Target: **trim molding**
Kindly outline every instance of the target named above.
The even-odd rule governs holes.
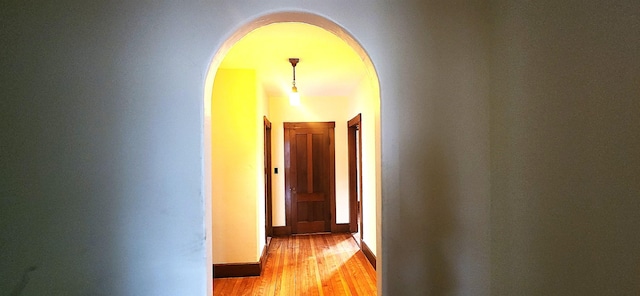
[[[376,268],[376,257],[372,252],[371,250],[363,240],[362,243],[361,248],[365,256],[371,264],[372,265],[375,270]]]
[[[213,277],[216,278],[241,277],[256,276],[260,276],[267,256],[268,249],[268,245],[265,245],[264,247],[259,261],[254,263],[239,263],[217,264],[213,264]]]
[[[273,226],[272,229],[273,236],[286,236],[291,235],[291,227],[289,226]]]
[[[333,230],[332,233],[349,233],[350,231],[350,224],[348,223],[339,223],[335,225],[337,226],[336,227],[334,232]]]
[[[349,221],[350,227],[349,231],[352,233],[359,232],[361,237],[363,232],[361,220],[362,216],[362,158],[357,156],[362,154],[362,142],[361,113],[360,113],[346,123],[348,127],[347,132],[348,175],[349,193],[349,211],[350,219]],[[359,238],[361,241],[362,237]]]
[[[291,230],[291,226],[273,226],[272,228],[274,237],[281,236],[288,236],[292,234]],[[348,223],[337,223],[335,227],[335,231],[330,232],[333,233],[349,233],[350,231],[349,226],[351,225]]]

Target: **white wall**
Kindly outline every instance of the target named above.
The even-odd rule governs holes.
[[[284,162],[284,135],[283,122],[324,122],[331,121],[335,122],[335,175],[336,197],[336,223],[349,223],[349,206],[347,144],[347,120],[351,119],[348,107],[350,98],[342,97],[305,97],[302,94],[300,107],[290,105],[288,98],[274,97],[270,98],[270,119],[272,123],[272,166],[279,168],[279,174],[273,174],[273,226],[282,226],[286,225],[285,216],[285,185]]]
[[[199,21],[206,22],[207,6],[149,3],[143,6],[132,2],[113,5],[108,3],[63,1],[56,3],[3,3],[0,31],[3,49],[0,54],[0,215],[0,291],[25,295],[202,295],[206,292],[205,238],[202,163],[202,111],[204,71],[221,32],[213,33],[200,26]],[[27,282],[20,290],[22,278]]]
[[[638,8],[635,1],[581,1],[518,3],[495,1],[405,2],[369,1],[262,1],[252,0],[164,3],[123,2],[118,4],[64,1],[28,6],[24,2],[5,3],[2,10],[0,73],[0,234],[0,291],[12,291],[32,265],[22,294],[204,295],[208,289],[205,247],[202,115],[206,71],[215,51],[238,26],[260,15],[281,10],[305,10],[329,17],[355,36],[368,52],[380,76],[382,145],[382,250],[379,254],[383,295],[427,294],[485,295],[492,294],[638,294],[639,192],[638,58]]]

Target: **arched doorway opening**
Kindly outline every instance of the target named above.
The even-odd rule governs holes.
[[[211,267],[214,262],[214,250],[213,245],[217,243],[214,234],[214,203],[213,184],[216,172],[212,168],[216,161],[212,159],[212,134],[216,128],[211,125],[216,119],[216,105],[211,103],[214,95],[214,81],[223,61],[234,45],[254,30],[274,24],[285,23],[300,23],[321,28],[336,36],[346,43],[360,58],[366,73],[364,86],[367,99],[371,109],[363,115],[363,128],[375,136],[369,138],[368,143],[371,148],[363,158],[367,157],[371,161],[366,161],[366,167],[361,171],[369,173],[365,178],[369,181],[362,192],[367,191],[368,199],[364,198],[364,211],[369,223],[365,229],[369,234],[365,233],[364,239],[370,246],[374,253],[380,254],[381,247],[379,243],[381,219],[380,210],[381,198],[380,181],[380,94],[378,77],[372,62],[364,49],[344,28],[325,18],[314,14],[299,12],[282,12],[263,16],[249,22],[230,35],[217,52],[210,65],[205,82],[204,101],[204,124],[203,128],[204,138],[204,174],[205,202],[205,218],[208,278],[210,290],[212,277]],[[381,279],[381,264],[377,263],[378,280]],[[380,290],[381,284],[379,280],[378,289]],[[378,257],[378,263],[382,258]]]

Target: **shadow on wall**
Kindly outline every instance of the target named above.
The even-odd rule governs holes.
[[[406,241],[398,246],[403,254],[412,254],[405,257],[404,268],[398,280],[404,283],[400,287],[420,291],[429,291],[429,295],[448,295],[452,293],[456,284],[451,269],[452,262],[448,260],[452,247],[452,238],[455,228],[453,213],[451,203],[454,198],[450,185],[450,171],[447,166],[447,160],[437,138],[431,140],[432,144],[407,154],[413,158],[414,168],[410,169],[409,175],[404,176],[406,184],[411,186],[407,189],[419,192],[403,192],[404,196],[415,196],[420,198],[409,199],[405,197],[400,208],[400,217],[404,218]]]
[[[441,147],[437,145],[437,140],[434,146],[429,149],[425,156],[425,166],[427,169],[427,179],[424,199],[426,203],[424,207],[426,219],[424,226],[425,227],[427,254],[424,264],[427,268],[427,274],[431,285],[430,294],[437,295],[450,295],[455,284],[453,277],[450,270],[451,263],[447,261],[447,246],[454,231],[454,225],[451,201],[453,197],[450,189],[449,178],[445,157]]]
[[[427,242],[429,249],[426,265],[428,270],[429,280],[433,286],[433,295],[448,295],[455,284],[450,269],[450,264],[447,260],[447,246],[454,231],[454,220],[451,202],[453,198],[449,184],[449,177],[443,151],[438,145],[431,149],[429,154],[426,155],[427,171],[428,179],[425,198],[427,202],[426,208],[426,225]]]
[[[12,296],[18,296],[22,294],[22,292],[25,288],[30,280],[29,273],[36,270],[38,266],[31,266],[24,271],[20,280],[9,295]]]

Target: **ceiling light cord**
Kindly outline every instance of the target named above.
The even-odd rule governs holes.
[[[297,89],[296,84],[296,77],[295,72],[296,66],[300,59],[296,58],[290,58],[289,61],[291,63],[293,70],[293,79],[291,91],[289,98],[290,104],[293,106],[299,106],[300,104],[300,96]]]
[[[293,67],[293,83],[292,81],[294,88],[296,85],[296,69],[294,64]]]
[[[291,63],[293,70],[293,80],[292,84],[295,89],[296,87],[296,66],[299,61],[299,59],[297,58],[289,58],[289,62]]]

